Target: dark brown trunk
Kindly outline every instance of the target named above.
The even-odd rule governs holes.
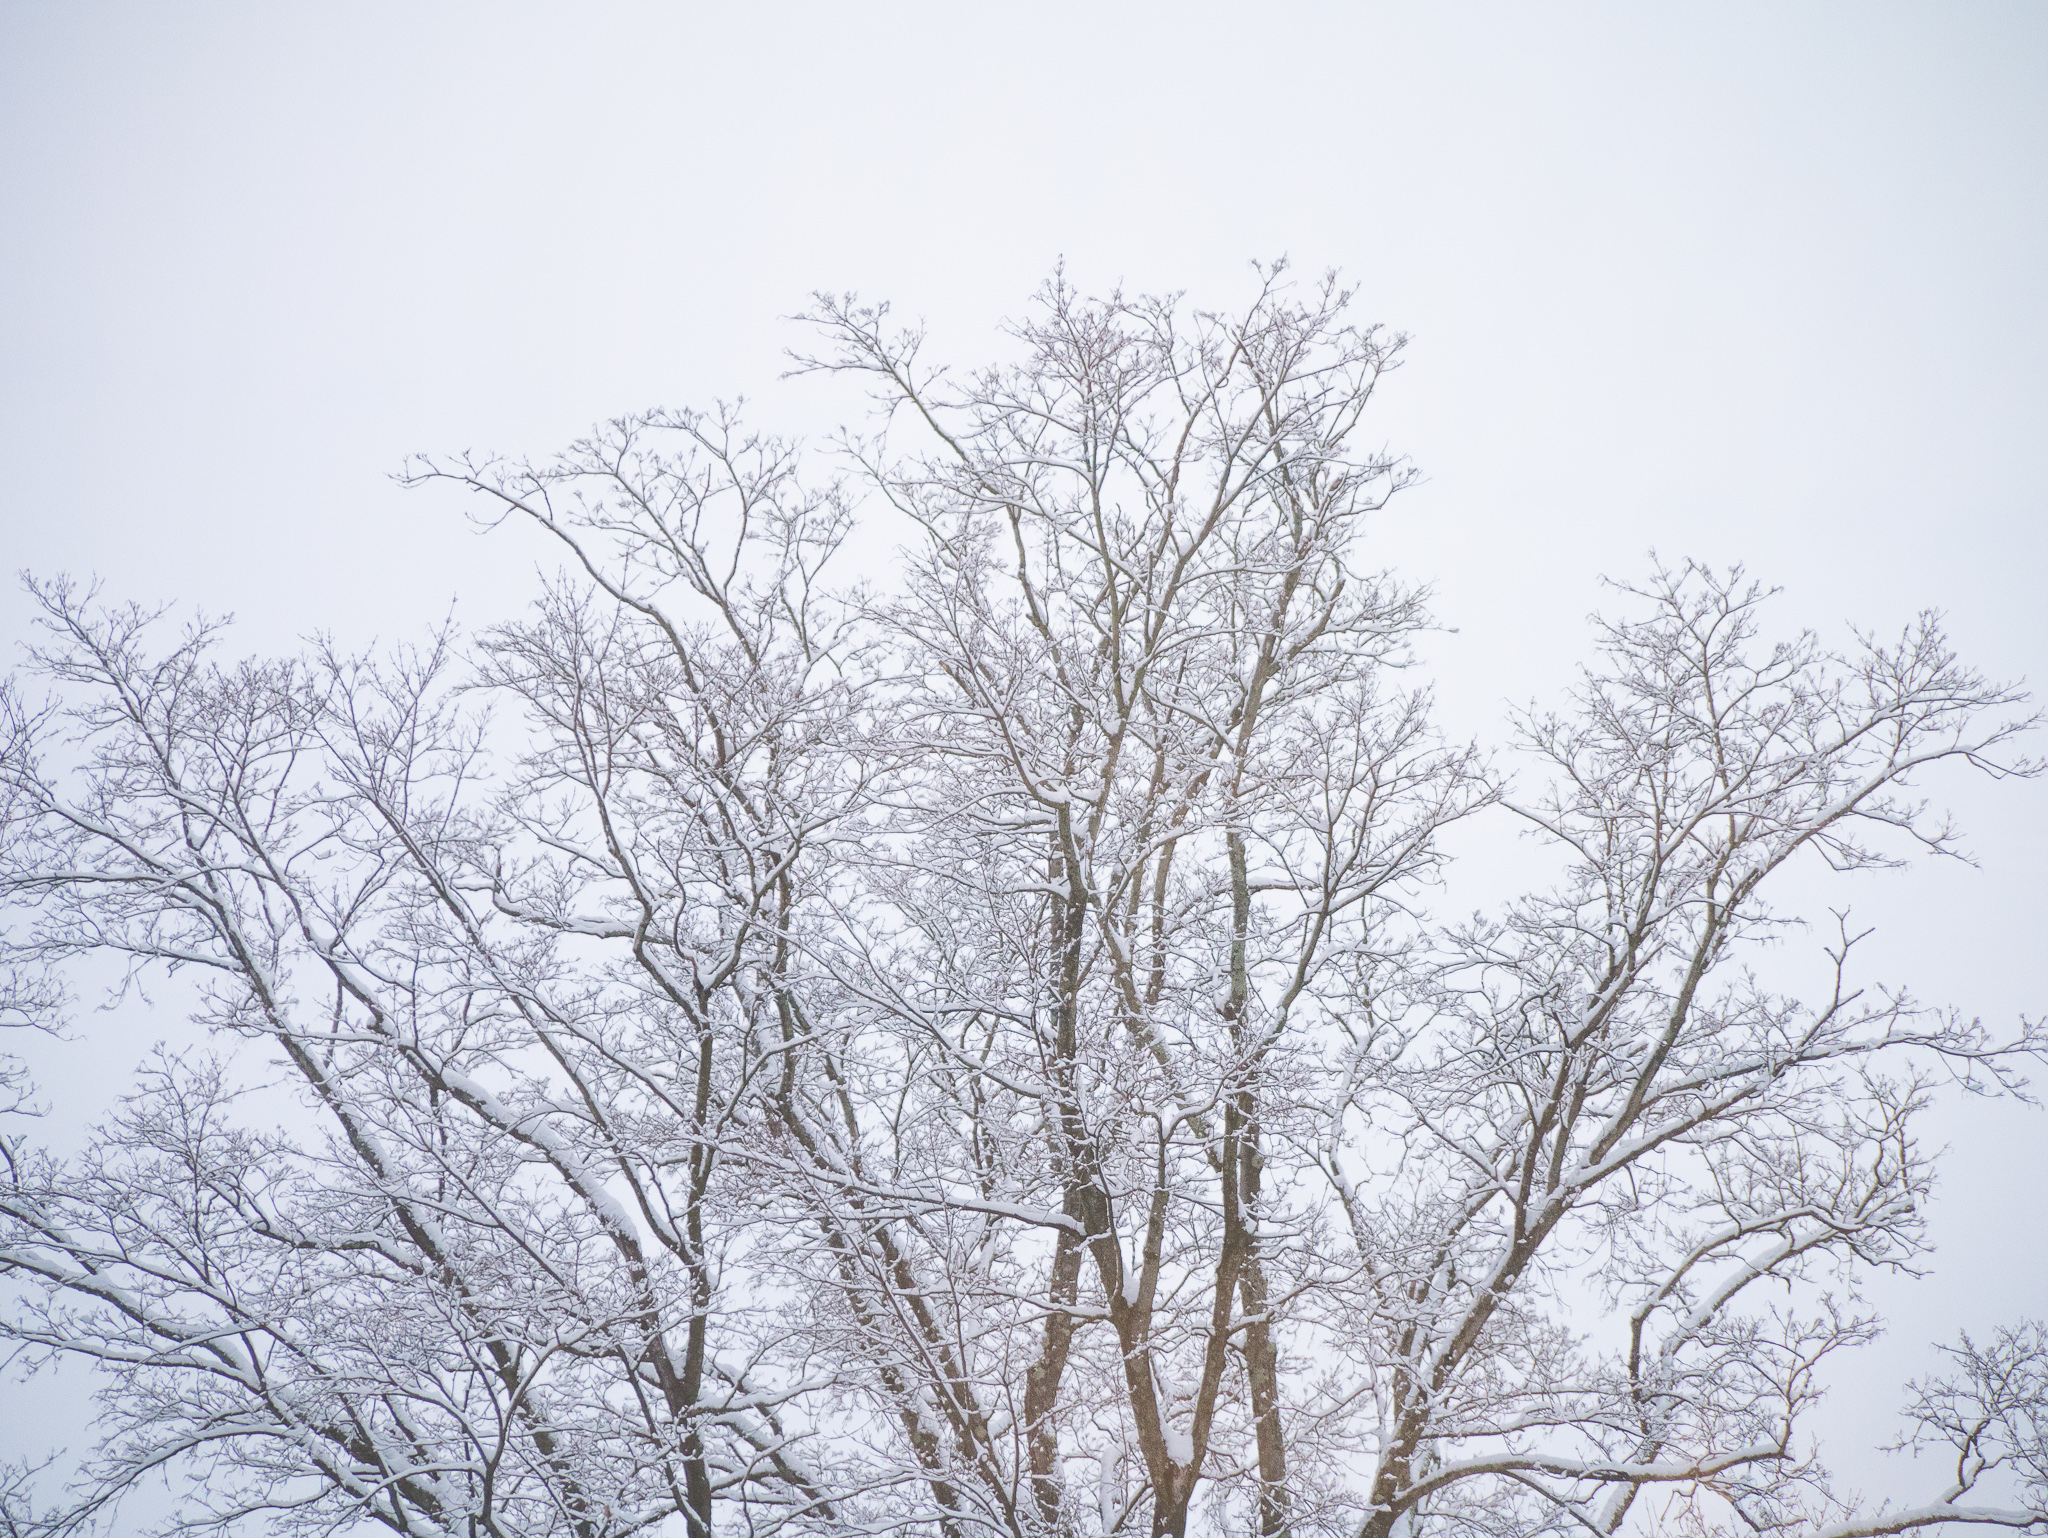
[[[1173,1489],[1155,1493],[1151,1530],[1152,1538],[1185,1538],[1191,1500],[1196,1482],[1190,1470],[1184,1480],[1176,1478]]]
[[[1263,1538],[1281,1538],[1289,1532],[1286,1456],[1278,1409],[1277,1352],[1265,1314],[1268,1299],[1263,1269],[1255,1252],[1248,1256],[1240,1276],[1240,1293],[1247,1320],[1244,1335],[1244,1350],[1254,1416],[1260,1487],[1258,1503],[1259,1530]]]
[[[691,1198],[685,1221],[686,1261],[691,1280],[691,1307],[682,1377],[684,1412],[689,1418],[682,1449],[686,1503],[686,1530],[690,1538],[711,1538],[713,1498],[707,1459],[696,1414],[701,1399],[708,1319],[712,1302],[710,1275],[704,1247],[702,1213],[711,1174],[712,1153],[701,1141],[690,1152]],[[695,1089],[696,1130],[701,1140],[708,1116],[712,1082],[713,1055],[711,1034],[707,1026],[700,1036]]]
[[[1079,1235],[1063,1230],[1058,1237],[1048,1290],[1049,1308],[1040,1358],[1028,1370],[1025,1388],[1025,1418],[1032,1498],[1040,1524],[1049,1532],[1061,1528],[1061,1489],[1057,1472],[1058,1428],[1053,1417],[1075,1327],[1071,1307],[1076,1300],[1083,1250]]]

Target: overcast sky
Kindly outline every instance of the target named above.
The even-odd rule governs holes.
[[[1415,339],[1372,429],[1426,474],[1383,519],[1380,558],[1433,585],[1447,632],[1429,645],[1446,719],[1460,733],[1496,734],[1504,700],[1554,694],[1581,657],[1600,576],[1640,573],[1648,552],[1742,562],[1784,588],[1784,623],[1894,630],[1924,606],[1945,610],[1963,653],[1991,674],[2047,682],[2048,5],[1080,6],[103,6],[12,2],[0,10],[0,539],[5,567],[102,575],[113,594],[235,612],[247,647],[278,648],[316,627],[354,643],[507,614],[531,591],[534,544],[472,535],[453,502],[389,484],[409,451],[545,451],[613,413],[747,393],[765,423],[820,433],[833,407],[818,385],[777,380],[809,292],[854,289],[927,319],[945,355],[972,361],[1062,256],[1077,281],[1234,302],[1257,256],[1347,271],[1365,312]],[[1994,1020],[2048,1010],[2048,785],[1945,780],[1980,863],[1813,890],[1880,926],[1865,972]],[[1831,1431],[1872,1444],[1932,1338],[2048,1309],[2048,1115],[1979,1106],[1948,1114],[1935,1277],[1879,1285],[1894,1333],[1842,1374]],[[0,591],[0,635],[23,634],[24,601]],[[98,1063],[140,1055],[128,1038],[82,1043]],[[1874,1490],[1900,1475],[1869,1458],[1854,1465]]]

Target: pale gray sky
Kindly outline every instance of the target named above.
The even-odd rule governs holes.
[[[1378,430],[1428,475],[1386,518],[1383,559],[1436,586],[1448,634],[1431,646],[1449,723],[1490,733],[1504,699],[1553,692],[1579,656],[1599,574],[1641,571],[1646,551],[1744,561],[1784,587],[1787,622],[1891,628],[1932,605],[1986,671],[2048,683],[2048,490],[2048,8],[2038,4],[1090,6],[86,6],[14,2],[0,12],[0,565],[101,574],[113,593],[235,611],[251,648],[324,627],[351,641],[413,633],[458,597],[465,620],[502,615],[528,592],[533,545],[472,537],[448,501],[399,493],[385,478],[411,450],[548,450],[602,415],[747,392],[769,422],[817,432],[831,405],[815,386],[777,383],[790,314],[813,288],[856,289],[927,317],[947,354],[971,360],[1063,254],[1078,281],[1234,299],[1255,255],[1347,269],[1369,314],[1415,336],[1408,366],[1388,387]],[[2048,1116],[1976,1107],[1950,1115],[1935,1278],[1880,1286],[1895,1332],[1845,1373],[1830,1425],[1847,1440],[1881,1440],[1899,1379],[1925,1364],[1927,1340],[2048,1307]],[[1865,881],[1851,896],[1878,933],[1868,971],[1992,1019],[2048,1009],[2048,785],[1949,783],[1982,864]],[[0,591],[0,635],[20,636],[25,607]]]

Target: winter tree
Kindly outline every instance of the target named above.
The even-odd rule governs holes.
[[[2014,1094],[2048,1037],[2024,1021],[2006,1033],[1860,985],[1854,929],[1831,928],[1827,989],[1784,997],[1749,964],[1794,915],[1770,906],[1788,867],[1852,871],[1951,846],[1912,781],[1940,760],[2015,774],[2025,702],[1958,663],[1930,618],[1890,643],[1764,638],[1766,592],[1737,572],[1660,565],[1622,588],[1569,704],[1511,722],[1522,768],[1442,740],[1411,662],[1427,618],[1419,593],[1369,565],[1368,525],[1409,472],[1362,445],[1361,421],[1401,339],[1347,320],[1348,294],[1272,272],[1237,313],[1047,286],[998,367],[949,372],[880,309],[821,299],[798,367],[855,378],[877,404],[867,428],[809,458],[724,412],[656,412],[611,423],[549,462],[419,460],[407,477],[552,541],[564,568],[521,623],[384,655],[236,660],[221,629],[41,580],[42,639],[0,702],[0,863],[6,1023],[55,1030],[79,962],[186,980],[195,1044],[159,1052],[80,1154],[58,1159],[12,1123],[0,1199],[5,1334],[26,1361],[82,1359],[100,1372],[98,1442],[62,1499],[19,1469],[0,1497],[12,1534],[115,1527],[122,1494],[162,1471],[183,1477],[178,1531],[605,1538],[626,1534],[1489,1535],[1687,1529],[1872,1536],[1957,1521],[2026,1530],[2048,1525],[2048,1336],[1987,1320],[1903,1408],[1952,1471],[1920,1507],[1859,1509],[1835,1493],[1804,1425],[1829,1355],[1874,1333],[1858,1278],[1919,1256],[1930,1169],[1914,1120],[1938,1089]],[[1429,907],[1452,823],[1545,840],[1557,880],[1489,917],[1449,922]],[[867,587],[843,575],[850,540],[903,537],[900,570]]]

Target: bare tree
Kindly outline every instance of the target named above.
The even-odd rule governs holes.
[[[231,665],[206,624],[157,643],[164,620],[43,584],[47,636],[0,724],[0,870],[15,1013],[48,1024],[62,967],[88,954],[196,974],[209,1051],[162,1055],[76,1160],[9,1141],[0,1260],[20,1290],[3,1329],[31,1351],[101,1363],[104,1435],[75,1504],[25,1530],[86,1527],[153,1469],[198,1468],[185,1528],[497,1535],[928,1530],[944,1534],[1622,1532],[1673,1519],[1850,1538],[1954,1521],[2048,1525],[2039,1328],[1959,1347],[1956,1378],[1915,1388],[1911,1435],[1955,1447],[1954,1480],[1926,1506],[1860,1513],[1837,1499],[1799,1429],[1828,1354],[1872,1334],[1857,1277],[1916,1261],[1930,1170],[1913,1118],[1945,1083],[2009,1094],[2045,1043],[1859,988],[1844,922],[1821,998],[1772,994],[1745,962],[1786,920],[1766,900],[1795,860],[1849,871],[1951,843],[1909,787],[1939,759],[2011,774],[2022,702],[1958,665],[1930,620],[1888,645],[1759,640],[1764,592],[1737,573],[1663,567],[1630,589],[1569,709],[1516,723],[1541,785],[1527,794],[1436,733],[1410,669],[1422,595],[1358,563],[1367,525],[1408,472],[1361,444],[1360,422],[1401,341],[1351,322],[1335,281],[1297,291],[1276,268],[1237,314],[1047,287],[1001,367],[949,374],[878,309],[821,299],[806,368],[864,381],[881,410],[823,483],[729,414],[654,413],[610,425],[548,464],[420,461],[414,481],[456,484],[556,541],[570,566],[523,623],[376,663],[335,654]],[[1557,850],[1559,882],[1486,921],[1444,925],[1424,907],[1449,824],[1478,815],[1528,826]],[[829,580],[862,495],[910,540],[898,579],[866,591]],[[300,1110],[284,1130],[250,1070],[267,1060]]]

